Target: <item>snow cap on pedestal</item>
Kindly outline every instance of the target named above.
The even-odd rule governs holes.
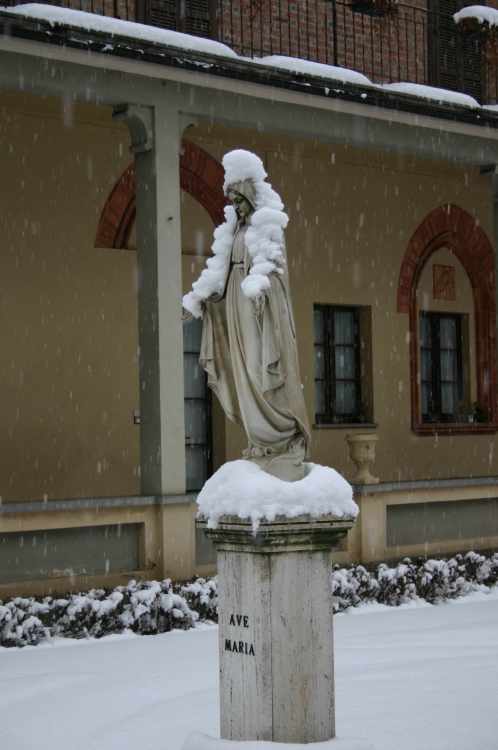
[[[291,482],[284,481],[267,473],[255,463],[245,460],[236,460],[225,464],[206,482],[197,499],[199,509],[198,516],[206,518],[208,528],[216,528],[221,516],[230,515],[251,519],[255,534],[263,518],[271,522],[278,516],[293,518],[304,515],[315,517],[331,514],[340,518],[357,516],[359,509],[353,498],[352,486],[332,468],[309,463],[304,464],[305,477],[299,481]]]
[[[287,226],[288,216],[283,211],[283,205],[279,196],[265,180],[267,174],[260,158],[251,152],[241,149],[237,149],[226,154],[221,161],[225,170],[224,192],[226,196],[229,187],[250,180],[254,185],[255,204],[245,236],[246,243],[252,262],[248,276],[241,282],[241,288],[247,297],[254,298],[271,286],[269,276],[273,271],[282,275],[285,262],[283,229]],[[202,302],[212,295],[218,295],[223,293],[230,251],[237,224],[237,216],[232,206],[228,206],[224,209],[225,223],[215,229],[212,248],[213,256],[207,260],[206,267],[192,289],[183,299],[183,306],[197,318],[202,317]]]

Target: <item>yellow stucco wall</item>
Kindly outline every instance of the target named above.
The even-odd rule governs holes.
[[[138,338],[136,314],[136,266],[134,253],[93,248],[100,213],[114,183],[130,161],[128,133],[114,126],[109,110],[91,106],[4,92],[1,97],[2,167],[2,194],[0,205],[3,234],[0,271],[2,313],[0,317],[2,417],[0,424],[0,494],[3,503],[72,497],[135,494],[139,492],[138,428],[133,424],[132,409],[138,407]]]
[[[197,142],[219,160],[228,148],[242,147],[254,150],[263,159],[272,185],[280,193],[290,220],[286,235],[290,278],[297,327],[302,379],[310,422],[314,422],[312,304],[316,303],[370,306],[372,311],[373,391],[373,419],[379,424],[375,473],[383,482],[445,477],[493,475],[497,470],[493,450],[494,436],[417,437],[411,433],[408,315],[396,312],[396,295],[400,267],[410,238],[425,216],[442,204],[455,203],[472,215],[491,239],[493,235],[489,185],[475,168],[296,139],[244,132],[208,125],[200,127],[194,136]],[[349,478],[354,473],[344,438],[349,429],[312,429],[311,460],[332,466]],[[431,302],[429,308],[473,313],[470,285],[458,260],[449,254],[457,270],[458,303]],[[435,255],[426,269],[421,283],[423,292],[429,288]],[[227,449],[227,458],[234,459],[241,443],[236,438]],[[475,399],[475,365],[472,365],[472,394]],[[227,441],[233,432],[228,428]]]
[[[133,424],[132,411],[138,407],[136,297],[136,253],[92,247],[101,210],[116,180],[130,162],[128,132],[111,121],[109,109],[80,104],[67,105],[37,96],[3,94],[2,101],[3,138],[1,152],[4,175],[1,215],[4,231],[1,259],[2,315],[0,322],[2,397],[0,494],[3,502],[139,493],[139,429]],[[281,195],[290,218],[286,236],[303,382],[310,422],[314,422],[312,311],[314,303],[358,305],[372,308],[373,404],[368,404],[380,436],[375,471],[382,481],[494,474],[493,437],[415,437],[410,431],[408,315],[396,313],[396,289],[401,262],[411,235],[428,213],[441,204],[455,203],[474,215],[490,238],[493,228],[488,184],[472,168],[257,133],[202,124],[188,135],[219,160],[225,151],[237,146],[253,149],[263,158],[273,185]],[[200,205],[182,192],[182,231],[184,286],[185,292],[201,270],[211,241],[212,222]],[[347,477],[352,473],[342,429],[313,429],[311,460],[334,466]],[[470,348],[473,352],[473,307],[469,282],[457,259],[443,251],[443,260],[457,266],[458,303],[431,302],[430,308],[466,311],[470,317]],[[216,463],[238,457],[246,441],[242,431],[229,423]],[[430,298],[431,267],[427,268],[421,283],[421,299]],[[475,366],[471,366],[471,397],[475,398]]]

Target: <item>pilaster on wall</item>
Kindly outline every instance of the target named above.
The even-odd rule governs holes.
[[[126,105],[116,110],[114,116],[126,123],[132,138],[131,152],[135,154],[138,288],[138,318],[140,357],[139,384],[141,426],[140,430],[141,494],[146,495],[184,494],[186,489],[183,366],[183,340],[181,318],[181,238],[179,166],[182,122],[175,104],[164,101],[153,107]]]
[[[411,411],[412,430],[418,434],[450,433],[457,434],[496,432],[498,412],[495,269],[495,260],[492,246],[485,233],[470,214],[454,204],[447,204],[436,209],[425,218],[412,236],[404,256],[399,275],[397,299],[397,312],[409,314],[410,349]],[[475,311],[476,347],[477,397],[487,403],[490,409],[490,425],[441,425],[436,428],[430,425],[420,425],[420,388],[417,288],[424,268],[431,256],[441,248],[449,248],[462,264],[469,278],[472,287]]]
[[[190,579],[194,576],[196,555],[195,548],[195,521],[197,510],[196,502],[166,505],[162,506],[162,529],[163,551],[162,572],[163,578],[170,578],[174,581],[185,581]]]

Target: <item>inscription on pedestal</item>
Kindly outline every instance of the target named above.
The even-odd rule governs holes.
[[[229,624],[232,625],[243,625],[243,627],[248,628],[249,626],[249,617],[245,615],[238,615],[231,614]]]
[[[225,638],[225,650],[248,655],[255,655],[254,647],[252,643],[248,643],[241,640],[229,639]],[[230,614],[229,626],[240,626],[245,628],[249,628],[249,616],[238,614]]]
[[[225,639],[225,650],[226,650],[238,653],[242,653],[248,655],[255,655],[254,649],[252,644],[248,644],[247,642]]]

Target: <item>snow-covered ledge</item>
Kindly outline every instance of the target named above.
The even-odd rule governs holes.
[[[474,98],[466,94],[414,83],[403,82],[388,84],[374,84],[365,75],[353,70],[301,59],[277,55],[251,59],[239,56],[225,44],[173,31],[70,9],[40,4],[33,3],[0,9],[0,14],[49,24],[53,27],[61,26],[94,33],[109,35],[116,38],[116,46],[126,40],[131,42],[130,46],[146,43],[164,48],[207,55],[213,59],[243,62],[246,66],[295,74],[299,79],[314,80],[324,83],[325,95],[331,94],[338,86],[355,86],[364,98],[381,91],[394,94],[406,95],[415,99],[428,101],[442,105],[450,105],[474,110],[482,108]],[[482,6],[472,6],[457,13],[455,17],[463,18],[463,14],[478,13],[480,17],[493,19],[498,11]],[[106,44],[105,52],[111,53],[114,45]],[[488,110],[493,111],[493,107],[484,106]]]
[[[216,529],[222,516],[233,516],[243,519],[249,519],[252,526],[252,531],[255,536],[262,521],[273,522],[278,516],[290,519],[305,515],[315,518],[332,515],[338,518],[355,519],[360,510],[353,499],[351,485],[333,469],[311,463],[304,464],[305,476],[302,480],[291,482],[284,481],[268,474],[257,465],[244,459],[225,463],[206,483],[197,498],[199,509],[198,517],[203,519],[208,529]]]

